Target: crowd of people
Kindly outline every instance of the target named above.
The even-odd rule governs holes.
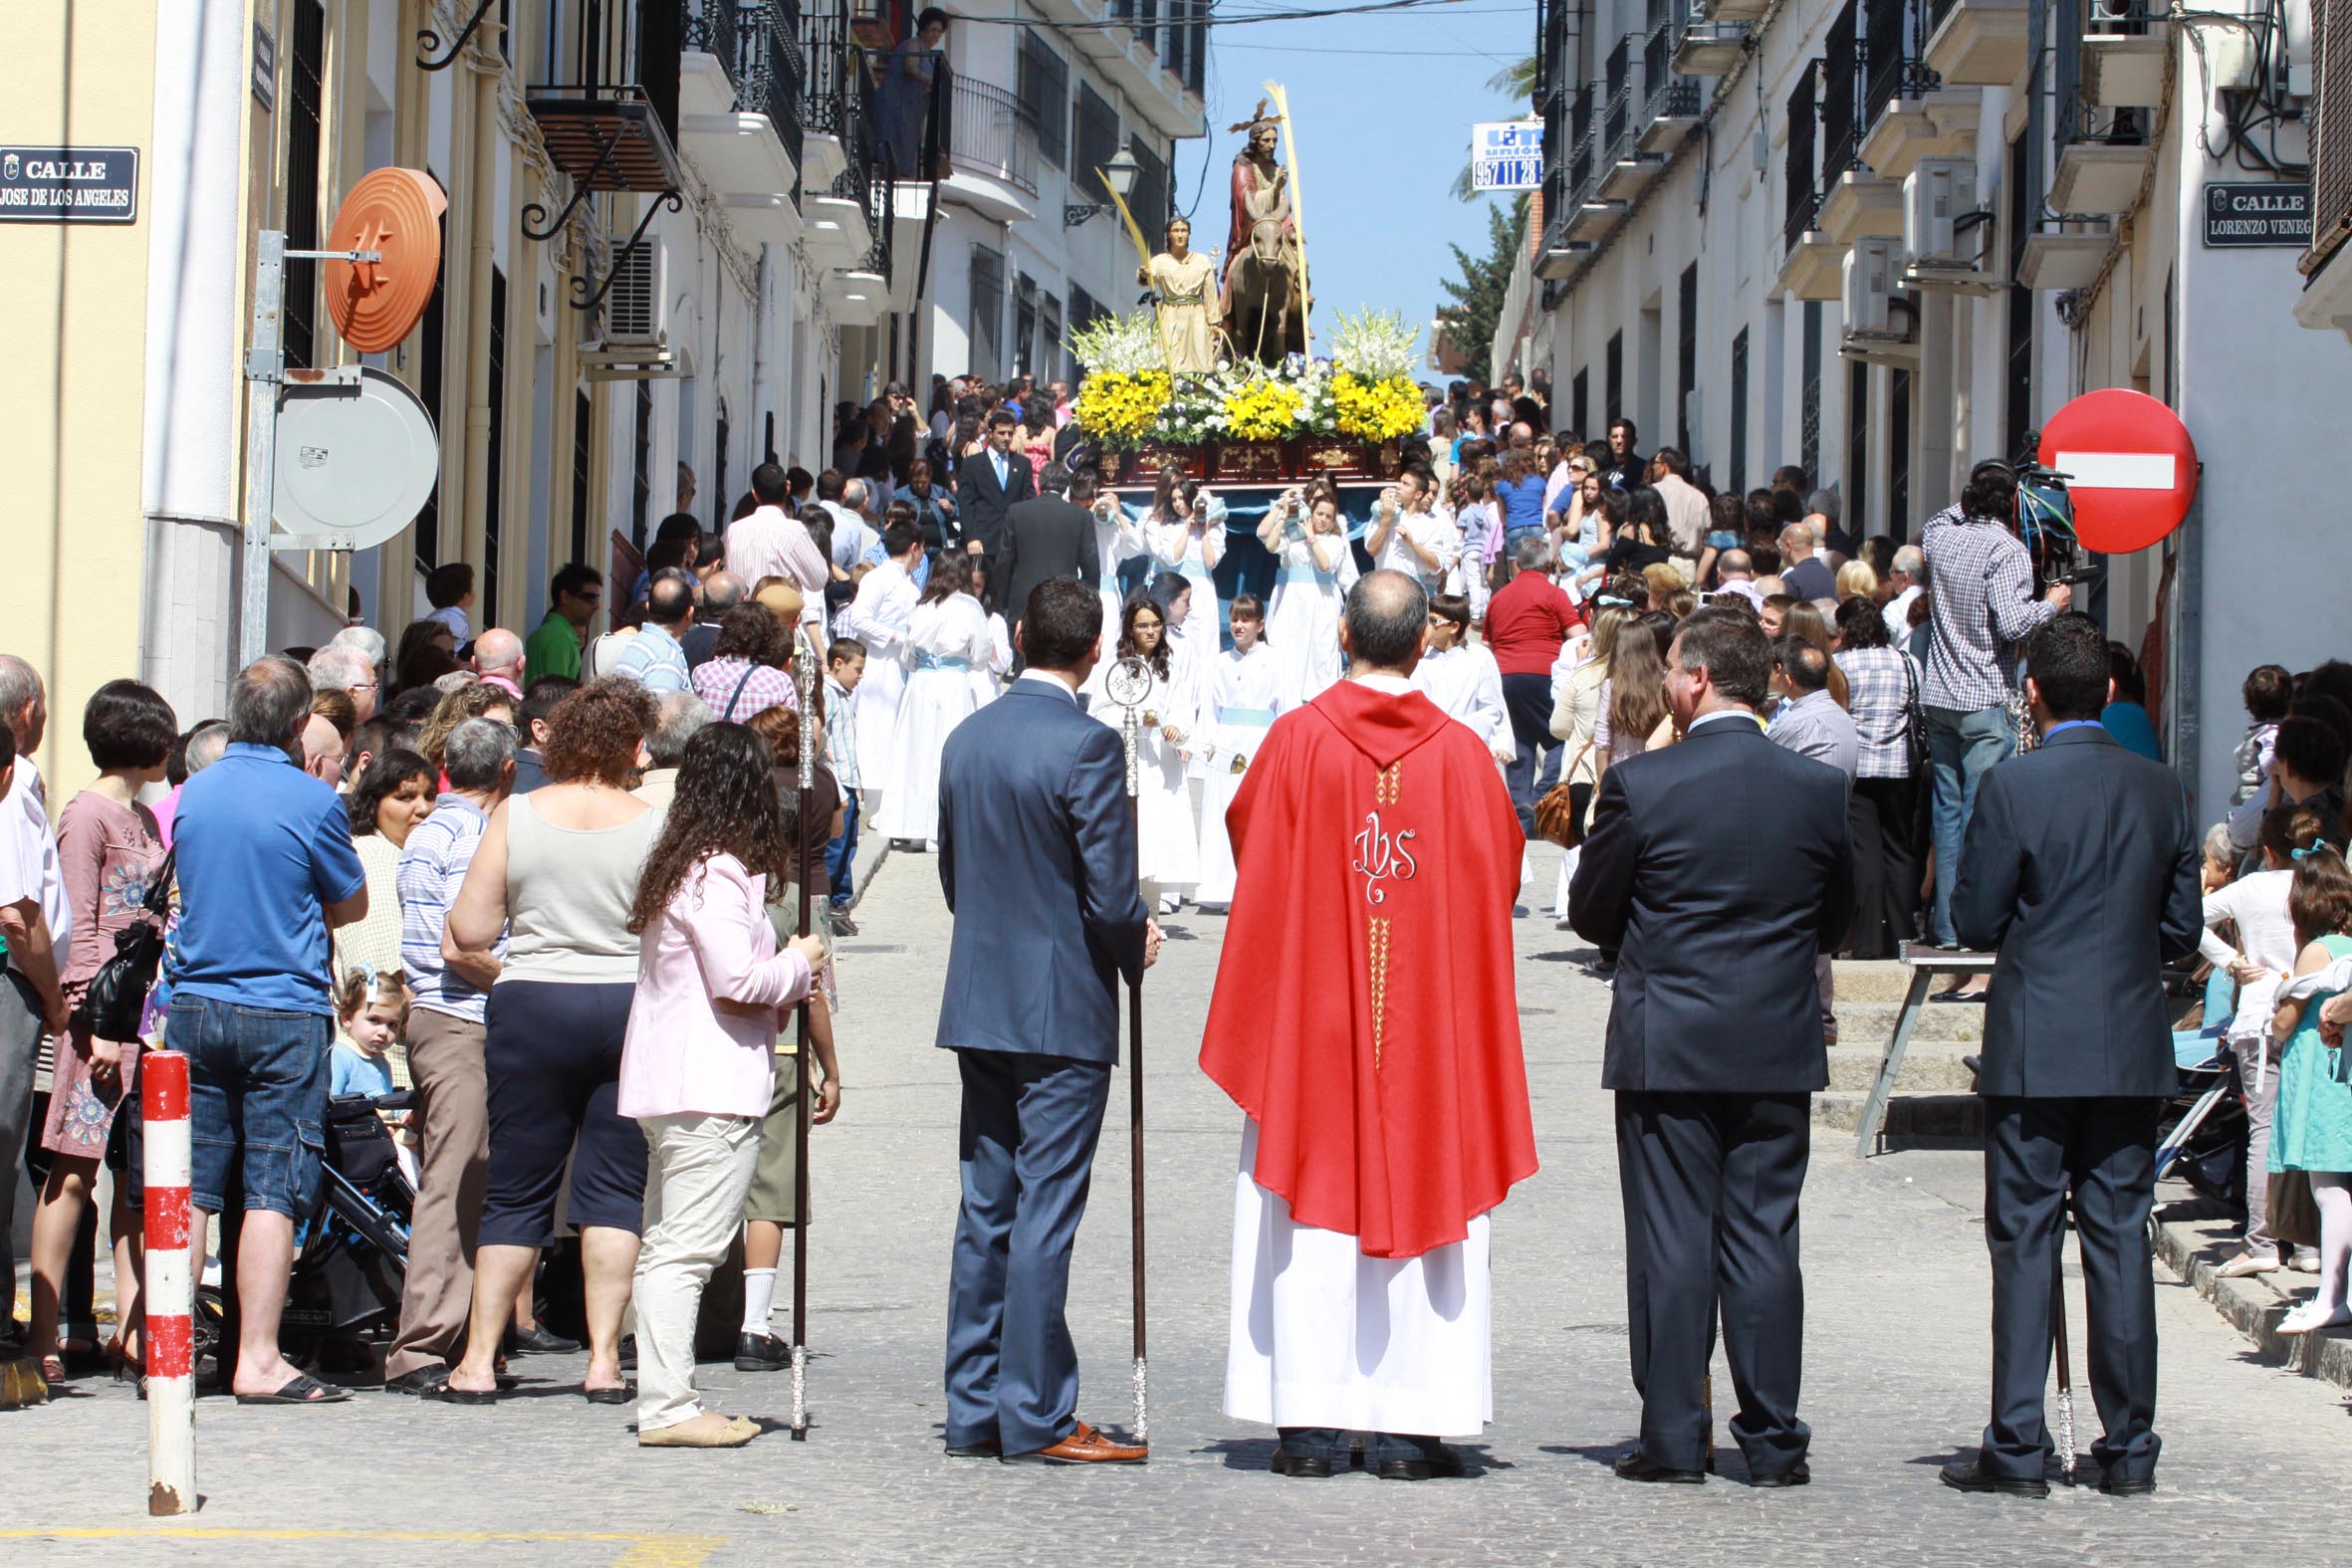
[[[2071,611],[2073,583],[2041,579],[2015,529],[2016,474],[1990,461],[1914,541],[1847,532],[1838,495],[1791,465],[1750,493],[1719,492],[1672,446],[1643,456],[1630,419],[1590,442],[1550,429],[1544,386],[1447,387],[1382,484],[1307,480],[1244,507],[1171,464],[1112,494],[1059,383],[939,381],[926,417],[902,385],[838,412],[829,468],[758,467],[720,530],[697,521],[691,470],[627,582],[576,561],[556,570],[539,627],[475,627],[473,568],[446,563],[421,584],[431,611],[389,638],[361,625],[242,670],[221,718],[186,726],[154,690],[118,679],[89,698],[81,737],[96,779],[55,813],[34,761],[50,724],[41,672],[0,655],[0,1147],[31,1149],[40,1192],[25,1351],[61,1378],[92,1356],[138,1376],[137,1061],[144,1041],[191,1056],[199,1218],[238,1208],[232,1393],[281,1405],[349,1397],[282,1354],[287,1278],[319,1200],[322,1123],[335,1096],[375,1096],[415,1190],[414,1231],[383,1386],[464,1406],[496,1402],[507,1356],[582,1348],[542,1323],[544,1261],[563,1224],[576,1231],[588,1400],[636,1406],[644,1445],[732,1447],[758,1429],[702,1407],[691,1382],[704,1282],[738,1241],[746,1258],[736,1366],[775,1371],[790,1359],[770,1326],[783,1238],[796,1214],[795,1118],[839,1109],[831,938],[855,933],[859,834],[950,859],[959,734],[1017,684],[1036,645],[1022,610],[1076,593],[1051,670],[1087,724],[1135,735],[1135,885],[1145,915],[1232,907],[1251,860],[1240,834],[1255,761],[1345,680],[1419,695],[1466,729],[1510,807],[1522,904],[1537,836],[1565,846],[1549,913],[1595,938],[1594,972],[1615,978],[1628,922],[1573,895],[1621,900],[1624,865],[1584,866],[1634,760],[1673,751],[1726,710],[1822,769],[1780,781],[1789,789],[1837,781],[1852,898],[1826,905],[1807,1024],[1836,1044],[1831,959],[1960,947],[1984,930],[1984,790],[1998,764],[2078,725],[2160,762],[2143,658]],[[2352,875],[2345,871],[2352,665],[2251,672],[2237,797],[2204,840],[2208,1022],[2240,1079],[2249,1122],[2245,1245],[2226,1274],[2304,1266],[2321,1277],[2286,1333],[2352,1322],[2352,1091],[2335,1048],[2352,1013]],[[96,1343],[84,1234],[102,1167],[113,1171],[118,1332]],[[2036,709],[2022,653],[2049,631],[2052,668],[2105,658],[2104,699]],[[1692,694],[1701,650],[1758,690],[1716,707]],[[1233,548],[1271,558],[1271,592],[1231,592]],[[1937,1000],[2000,1003],[1992,964]],[[804,1072],[785,1021],[806,1005],[813,1070]],[[127,976],[145,1000],[129,1025],[114,1003]],[[822,917],[800,935],[792,908],[804,883]],[[1099,656],[1077,657],[1077,620],[1100,627]],[[1389,649],[1409,607],[1419,646]],[[1413,874],[1383,843],[1377,876]]]

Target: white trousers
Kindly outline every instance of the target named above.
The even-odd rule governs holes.
[[[685,1422],[703,1411],[694,1383],[694,1334],[702,1293],[715,1266],[725,1256],[741,1224],[757,1161],[761,1123],[757,1118],[692,1113],[639,1119],[649,1146],[642,1243],[633,1280],[638,1360],[638,1425],[640,1434]]]

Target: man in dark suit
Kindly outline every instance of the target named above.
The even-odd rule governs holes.
[[[996,568],[1002,571],[1001,603],[1025,607],[1035,586],[1057,576],[1091,584],[1099,580],[1098,550],[1091,508],[1097,485],[1092,471],[1072,472],[1056,464],[1044,471],[1045,495],[1017,503],[1007,515]]]
[[[1100,656],[1102,608],[1093,584],[1053,578],[1034,590],[1020,619],[1029,668],[1003,696],[956,726],[941,758],[938,868],[951,911],[961,889],[972,906],[955,921],[936,1043],[957,1051],[963,1091],[960,1145],[962,1200],[952,1259],[946,1370],[948,1453],[1067,1463],[1141,1461],[1147,1451],[1113,1443],[1075,1417],[1078,1371],[1064,1312],[1069,1266],[1118,1051],[1119,980],[1134,982],[1156,957],[1160,937],[1138,894],[1137,841],[1119,734],[1081,712],[1075,693]]]
[[[1005,597],[998,586],[1002,580],[998,562],[1007,519],[1014,506],[1037,495],[1028,458],[1013,449],[1016,422],[1012,414],[1000,408],[989,416],[984,450],[963,461],[956,473],[956,498],[966,552],[983,557],[993,603],[1017,608],[1027,601]]]
[[[1767,689],[1773,652],[1754,617],[1728,609],[1704,609],[1685,619],[1668,656],[1668,698],[1685,741],[1611,766],[1603,780],[1569,896],[1575,930],[1599,947],[1620,949],[1602,1084],[1614,1092],[1625,1224],[1633,1380],[1644,1404],[1639,1443],[1616,1460],[1617,1475],[1636,1481],[1701,1482],[1709,1434],[1704,1391],[1719,1303],[1739,1410],[1731,1425],[1754,1486],[1804,1484],[1809,1430],[1795,1413],[1801,1378],[1803,1293],[1798,1254],[1798,1201],[1809,1154],[1809,1094],[1828,1082],[1815,984],[1815,958],[1840,941],[1853,912],[1845,779],[1833,768],[1770,743],[1755,714]]]
[[[1992,768],[1980,784],[1954,889],[1954,918],[1963,943],[1999,954],[1988,996],[1979,1091],[1987,1098],[1986,1227],[1994,1275],[1992,1415],[1977,1456],[1944,1467],[1943,1482],[1963,1490],[2046,1496],[2044,1391],[2052,1347],[2051,1313],[2068,1185],[2081,1250],[2088,1322],[2088,1377],[2105,1436],[2091,1447],[2103,1492],[2150,1492],[2161,1442],[2153,1430],[2158,1351],[2147,1224],[2152,1209],[2157,1115],[2178,1084],[2161,970],[2195,951],[2202,926],[2199,840],[2183,789],[2169,769],[2122,749],[2097,722],[2112,691],[2104,632],[2090,616],[2064,612],[2037,629],[2028,645],[2026,694],[2042,745]]]

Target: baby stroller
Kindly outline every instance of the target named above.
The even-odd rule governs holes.
[[[374,1358],[358,1341],[396,1323],[403,1287],[416,1191],[399,1163],[392,1135],[377,1112],[409,1110],[414,1100],[410,1090],[379,1096],[346,1095],[328,1102],[321,1210],[301,1225],[280,1334],[283,1353],[300,1364],[365,1367]],[[219,1285],[200,1286],[196,1306],[198,1340],[208,1342],[221,1326],[225,1310]]]

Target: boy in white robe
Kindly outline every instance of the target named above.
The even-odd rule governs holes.
[[[1258,596],[1246,593],[1236,597],[1229,612],[1234,646],[1211,661],[1197,733],[1208,737],[1202,756],[1207,766],[1200,833],[1200,880],[1194,898],[1201,908],[1221,910],[1230,904],[1236,873],[1225,820],[1226,810],[1240,786],[1251,757],[1282,708],[1283,669],[1264,642],[1265,610]]]

